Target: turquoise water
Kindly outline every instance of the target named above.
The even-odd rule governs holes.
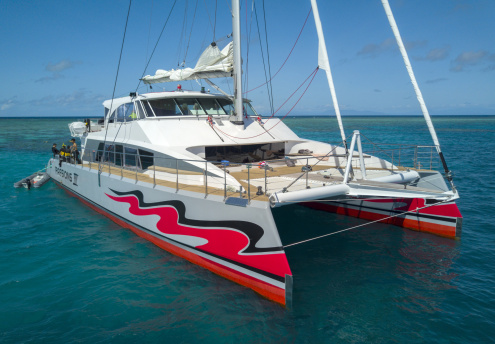
[[[495,117],[435,117],[434,123],[461,196],[458,204],[464,217],[462,239],[455,241],[381,224],[372,225],[287,249],[288,258],[294,277],[294,297],[292,310],[287,310],[244,288],[162,250],[90,209],[51,182],[38,190],[13,189],[13,183],[43,167],[50,155],[51,143],[68,142],[68,119],[1,119],[0,154],[0,185],[3,197],[0,208],[0,343],[65,343],[75,341],[97,343],[157,343],[172,340],[176,343],[250,343],[254,342],[297,343],[488,343],[495,337],[495,229],[494,222],[495,190],[493,182],[495,141]],[[431,144],[424,120],[413,117],[343,118],[349,135],[356,128],[373,141]],[[282,240],[286,243],[359,224],[360,220],[294,206],[286,209],[280,227]],[[337,143],[340,137],[333,118],[290,118],[285,122],[303,137]]]

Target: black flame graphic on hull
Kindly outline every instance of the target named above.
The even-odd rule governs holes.
[[[171,206],[177,211],[179,224],[187,226],[203,228],[230,228],[242,232],[249,240],[247,247],[240,252],[241,254],[263,253],[283,251],[283,247],[279,246],[275,247],[268,247],[258,248],[256,245],[264,234],[263,228],[256,224],[247,221],[229,220],[221,220],[217,221],[207,220],[198,220],[190,219],[185,216],[186,211],[186,207],[184,203],[178,200],[162,201],[149,203],[144,201],[143,193],[141,191],[137,190],[122,192],[111,189],[110,190],[118,196],[135,196],[138,201],[139,207],[144,209],[148,208],[164,206]]]

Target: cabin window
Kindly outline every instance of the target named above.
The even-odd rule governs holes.
[[[205,111],[201,105],[196,99],[192,98],[177,98],[176,100],[180,107],[180,108],[185,115],[206,115]]]
[[[121,105],[117,110],[118,112],[117,116],[118,120],[118,122],[121,122],[120,118],[123,118],[125,122],[133,121],[137,119],[138,119],[138,117],[135,111],[133,102]]]
[[[153,153],[145,150],[139,149],[139,155],[141,163],[141,165],[143,169],[147,169],[151,166],[155,164],[154,163]]]
[[[98,148],[96,154],[95,161],[101,161],[101,157],[103,156],[103,150],[104,146],[103,142],[100,142],[98,146]]]
[[[261,144],[247,145],[225,146],[215,146],[205,147],[205,152],[206,160],[211,161],[216,161],[227,160],[236,163],[248,163],[280,158],[284,157],[284,151],[285,144],[282,142],[278,142],[274,143]]]
[[[233,115],[234,113],[234,106],[232,101],[233,100],[221,98],[223,99],[218,99],[218,101],[224,110],[228,115]]]
[[[142,102],[141,104],[141,101],[136,101],[135,103],[135,107],[138,118],[143,119],[146,117]]]
[[[214,98],[200,98],[198,100],[208,115],[224,115],[226,114],[222,107],[219,104]]]
[[[137,166],[139,169],[139,164],[138,153],[137,149],[134,148],[124,147],[124,166],[128,167],[132,167]]]
[[[174,100],[175,99],[170,98],[169,99],[165,99],[149,100],[148,102],[154,113],[157,117],[166,116],[180,116],[183,114],[182,113],[177,105]]]
[[[115,148],[115,165],[119,166],[123,166],[123,158],[124,160],[123,153],[123,146],[121,145],[116,145]]]
[[[245,102],[244,101],[243,106],[244,115],[251,116],[258,116],[258,115],[249,102]]]
[[[145,111],[147,117],[155,117],[153,111],[150,106],[148,102],[149,101],[143,101],[142,104],[144,105]]]
[[[104,161],[114,163],[115,161],[114,147],[112,144],[109,144],[105,145],[105,157]]]

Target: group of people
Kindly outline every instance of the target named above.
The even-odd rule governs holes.
[[[57,144],[55,142],[52,147],[53,157],[54,157],[59,154],[59,167],[61,167],[63,161],[64,162],[74,162],[78,164],[82,164],[82,163],[79,157],[79,153],[78,149],[77,144],[74,138],[70,139],[71,145],[66,146],[64,143],[59,151],[57,148]]]

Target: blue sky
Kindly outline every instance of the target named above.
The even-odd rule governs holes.
[[[15,116],[69,116],[94,117],[103,115],[102,101],[111,98],[128,7],[128,1],[4,1],[0,1],[0,30],[1,42],[0,65],[0,117]],[[432,115],[462,115],[495,114],[495,0],[389,0],[427,105]],[[339,104],[344,115],[365,114],[420,115],[420,110],[380,0],[319,0],[319,7]],[[218,0],[215,23],[215,0],[178,0],[168,24],[145,74],[154,74],[156,69],[172,69],[185,60],[185,66],[193,67],[200,53],[211,41],[220,39],[231,32],[229,1]],[[173,1],[133,0],[116,93],[119,97],[135,90],[172,5]],[[310,0],[266,0],[265,9],[271,73],[275,73],[289,54],[310,9]],[[276,110],[317,67],[317,42],[312,13],[291,56],[273,82],[273,98]],[[248,70],[247,89],[255,87],[265,82],[256,22],[251,14],[252,1],[242,0],[243,71]],[[334,113],[324,71],[319,71],[308,90],[291,114],[321,115]],[[248,94],[256,109],[265,116],[271,114],[267,88],[262,87]],[[267,57],[262,0],[255,0],[265,57]],[[292,107],[299,96],[300,91],[276,114],[283,115]],[[176,83],[155,85],[153,91],[175,89]],[[231,91],[231,81],[216,79],[217,84],[227,91]],[[183,82],[184,89],[199,89],[197,82]],[[224,46],[228,41],[223,39],[218,45]],[[138,91],[143,94],[147,88],[142,87]]]

